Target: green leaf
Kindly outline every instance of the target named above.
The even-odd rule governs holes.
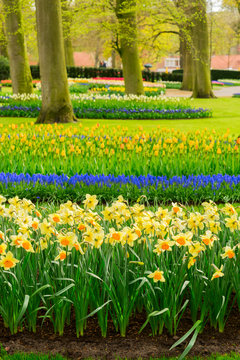
[[[85,317],[79,320],[81,320],[81,321],[86,319],[92,316],[102,309],[104,307],[110,302],[113,300],[109,300],[102,305],[89,314]]]
[[[171,350],[179,345],[187,339],[195,329],[199,327],[200,328],[201,323],[202,325],[202,321],[200,320],[198,320],[188,332],[181,338],[176,342],[173,344],[169,350]]]
[[[200,326],[198,327],[197,327],[188,345],[184,351],[181,355],[178,360],[180,360],[184,359],[186,355],[187,355],[194,345],[197,338],[199,332],[201,328],[201,326]]]
[[[148,315],[147,319],[141,328],[139,332],[140,333],[141,333],[148,323],[151,317],[158,316],[170,310],[168,309],[170,308],[166,308],[160,311],[154,311]]]
[[[29,295],[25,295],[25,296],[22,308],[16,320],[16,324],[18,324],[21,320],[27,309],[29,302],[30,297]]]
[[[32,297],[33,297],[40,292],[46,289],[47,288],[52,287],[48,284],[47,284],[45,285],[44,285],[35,291],[31,296]]]
[[[225,302],[225,296],[222,296],[222,303],[218,313],[216,317],[216,321],[218,319],[220,314]]]
[[[71,284],[60,290],[56,293],[49,298],[52,298],[57,297],[61,295],[67,291],[71,288],[75,286],[75,284],[71,283],[73,284]]]

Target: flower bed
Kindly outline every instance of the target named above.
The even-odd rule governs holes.
[[[72,102],[75,114],[78,118],[111,119],[164,119],[203,118],[212,116],[211,110],[200,108],[196,109],[191,107],[191,103],[186,99],[179,101],[175,99],[168,99],[156,96],[152,99],[148,100],[145,99],[149,97],[144,96],[137,99],[137,97],[125,96],[95,97],[84,94],[72,97]],[[0,116],[23,117],[37,117],[39,113],[41,105],[41,100],[35,96],[30,98],[27,95],[23,105],[23,96],[20,102],[19,97],[1,96]]]
[[[53,201],[58,203],[62,201],[72,200],[73,201],[82,201],[85,197],[86,193],[99,195],[101,203],[105,203],[121,195],[131,203],[138,201],[147,201],[152,204],[157,202],[166,203],[173,201],[181,202],[183,204],[200,204],[204,201],[211,199],[218,202],[230,201],[233,202],[240,202],[240,175],[237,176],[221,175],[176,176],[169,179],[165,176],[126,176],[77,174],[71,177],[63,174],[59,175],[53,174],[49,175],[35,174],[31,175],[27,174],[0,173],[0,191],[3,195],[8,197],[17,196],[21,197],[26,196],[33,201]]]
[[[146,133],[141,129],[129,131],[126,127],[109,128],[97,124],[91,128],[83,128],[81,124],[66,127],[59,125],[34,126],[33,121],[26,124],[5,126],[0,127],[0,153],[1,159],[0,168],[1,172],[29,173],[30,175],[38,173],[47,174],[55,173],[59,175],[63,173],[69,176],[76,174],[112,174],[116,176],[123,174],[137,176],[145,175],[164,176],[168,178],[175,176],[226,174],[233,175],[240,174],[240,161],[239,154],[240,138],[227,133],[222,135],[209,131],[182,133],[177,130],[155,128],[152,132]]]
[[[0,85],[2,85],[6,87],[12,87],[12,80],[8,79],[10,80],[2,80],[0,81]],[[38,84],[42,81],[39,80],[32,80],[32,83],[35,88],[37,85]]]
[[[108,79],[103,78],[99,79],[100,78],[84,79],[73,79],[69,78],[68,80],[69,88],[71,93],[82,93],[90,91],[91,92],[114,94],[120,95],[124,95],[125,92],[124,81],[122,78],[106,78]],[[161,95],[165,94],[166,85],[161,82],[156,83],[148,82],[144,81],[143,83],[145,95],[150,97],[152,96]],[[1,80],[0,84],[6,87],[12,87],[12,80]],[[41,88],[41,80],[33,80],[33,86],[37,88],[40,92]]]
[[[160,119],[184,119],[201,118],[210,117],[211,112],[207,109],[198,108],[196,109],[175,109],[169,110],[147,109],[117,108],[111,108],[110,105],[108,109],[99,107],[87,107],[83,106],[86,108],[72,108],[77,118],[80,119],[86,118],[87,119],[131,119],[129,120],[138,119],[151,119],[155,120]],[[40,111],[40,107],[12,106],[2,106],[0,109],[0,117],[23,117],[25,118],[30,117],[30,118],[38,116]]]
[[[175,334],[185,311],[189,312],[193,325],[198,320],[199,331],[208,322],[216,329],[223,331],[230,311],[235,303],[240,307],[240,281],[239,242],[240,220],[234,207],[227,203],[221,210],[212,202],[204,203],[202,212],[189,211],[175,203],[170,209],[156,208],[149,210],[139,204],[129,206],[122,197],[106,207],[95,207],[98,203],[96,196],[87,195],[82,207],[69,201],[58,208],[39,209],[27,199],[11,198],[6,205],[5,198],[1,196],[0,282],[1,286],[0,301],[0,315],[13,334],[25,327],[30,331],[36,331],[37,322],[48,319],[53,325],[55,332],[63,336],[65,325],[74,322],[77,336],[82,335],[88,328],[88,317],[96,313],[102,335],[106,336],[110,319],[116,331],[125,336],[130,318],[141,312],[146,312],[146,321],[140,331],[149,323],[152,330],[152,335],[161,334],[165,327],[170,334]]]

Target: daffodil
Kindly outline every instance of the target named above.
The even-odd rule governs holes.
[[[1,243],[0,246],[0,255],[6,254],[5,253],[7,246],[5,243]]]
[[[60,249],[59,250],[58,254],[55,258],[55,261],[60,260],[60,261],[64,261],[67,257],[69,254],[70,253],[64,250]]]
[[[223,271],[222,273],[223,267],[223,266],[222,264],[220,268],[218,268],[213,264],[212,264],[216,271],[214,273],[211,279],[212,280],[217,279],[215,278],[223,277],[224,275]]]
[[[52,224],[56,225],[54,224],[57,224],[61,223],[61,218],[60,214],[54,213],[55,214],[50,214],[49,216],[49,220]]]
[[[237,214],[235,214],[230,217],[225,219],[226,225],[226,227],[230,229],[231,232],[235,232],[234,231],[239,229],[240,225],[240,221],[238,219]]]
[[[0,267],[2,267],[5,269],[3,270],[8,270],[16,266],[16,264],[20,261],[16,259],[15,259],[12,253],[12,252],[8,251],[6,255],[1,257],[0,262]]]
[[[121,242],[123,246],[126,242],[130,247],[133,247],[135,241],[138,239],[138,235],[130,228],[129,227],[125,227],[122,232],[122,235]]]
[[[37,230],[39,226],[39,222],[40,222],[38,218],[33,218],[35,219],[32,219],[31,223],[31,227],[36,231]]]
[[[213,233],[209,230],[207,230],[205,234],[200,236],[203,243],[210,248],[212,247],[214,242],[219,239],[216,237],[218,236],[211,234]]]
[[[174,241],[175,240],[177,246],[179,247],[186,246],[190,246],[192,242],[193,233],[191,232],[187,232],[185,233],[180,233],[174,236],[173,237]]]
[[[77,241],[77,237],[75,233],[73,232],[68,232],[65,234],[59,233],[57,236],[57,240],[62,247],[67,247],[70,251],[74,245]]]
[[[226,215],[231,216],[237,213],[236,212],[236,211],[233,205],[228,203],[229,204],[227,204],[220,210]]]
[[[227,246],[223,248],[224,253],[221,256],[223,259],[227,257],[230,259],[234,258],[235,256],[235,248],[232,248],[228,246]]]
[[[158,268],[156,271],[148,275],[148,278],[152,278],[154,282],[158,282],[158,281],[162,282],[166,282],[165,281],[164,275],[163,277],[164,272],[159,270]]]
[[[16,247],[19,248],[21,247],[21,243],[26,240],[27,240],[28,236],[29,235],[25,234],[20,233],[17,235],[11,235],[10,238],[12,240],[11,245]]]
[[[189,259],[188,264],[188,269],[189,269],[194,265],[196,261],[196,257],[191,256]]]
[[[196,257],[203,251],[205,251],[205,246],[199,242],[197,241],[195,242],[193,242],[192,245],[189,246],[188,250],[190,254],[194,257]]]
[[[49,223],[45,218],[42,223],[39,224],[39,226],[40,230],[43,235],[50,236],[54,233],[54,229],[51,224],[52,223]]]
[[[30,241],[26,239],[22,241],[21,242],[20,244],[22,248],[28,252],[30,252],[34,253],[34,250],[32,245]]]
[[[86,209],[90,209],[94,210],[96,206],[98,203],[98,201],[96,195],[92,195],[86,194],[86,198],[83,202]]]
[[[158,254],[158,255],[163,252],[168,251],[172,251],[172,248],[175,244],[175,242],[170,240],[171,239],[167,239],[161,240],[162,239],[158,240],[157,245],[155,245],[155,249],[152,251],[154,252]]]

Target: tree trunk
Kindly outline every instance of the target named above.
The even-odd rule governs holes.
[[[123,67],[123,73],[125,85],[125,90],[126,94],[131,94],[140,95],[144,94],[144,89],[143,84],[141,67],[140,63],[138,47],[137,38],[136,7],[135,0],[117,0],[116,15],[118,19],[119,25],[120,49],[120,53],[122,61]]]
[[[5,32],[4,25],[2,22],[2,29],[0,31],[0,56],[5,56],[3,57],[8,58],[7,45],[6,33]]]
[[[186,39],[184,34],[182,34],[181,36],[180,34],[181,51],[183,74],[183,80],[181,89],[183,90],[192,91],[193,89],[193,61],[190,47]]]
[[[214,97],[211,84],[210,62],[209,59],[209,39],[207,19],[206,8],[206,0],[195,0],[195,2],[193,5],[194,9],[193,14],[194,12],[193,30],[192,28],[193,35],[192,39],[193,43],[193,68],[194,72],[193,83],[193,98],[210,98]]]
[[[240,14],[240,1],[239,0],[235,0],[236,2],[239,14]]]
[[[64,41],[64,46],[65,58],[66,66],[75,66],[74,58],[74,54],[73,49],[72,42],[71,38],[65,38]]]
[[[97,41],[95,52],[94,59],[94,65],[95,67],[99,67],[99,62],[100,58],[99,60],[100,52],[100,38],[99,41]]]
[[[114,49],[112,49],[111,56],[112,68],[116,68],[116,53]]]
[[[64,50],[63,32],[62,28],[60,0],[36,0],[37,35],[38,39],[38,44],[40,67],[40,71],[42,87],[42,107],[36,123],[67,123],[75,120],[69,93]]]
[[[70,8],[69,1],[67,0],[61,0],[62,20],[63,34],[64,42],[64,46],[65,58],[66,66],[75,66],[74,59],[74,55],[72,43],[71,32],[72,19],[71,14],[72,9]]]
[[[22,24],[22,17],[20,4],[20,0],[3,0],[4,10],[5,14],[6,32],[8,46],[7,46],[9,58],[10,66],[10,73],[12,81],[13,93],[18,94],[28,93],[28,94],[33,92],[32,78],[30,68],[27,57],[27,54],[24,36]]]

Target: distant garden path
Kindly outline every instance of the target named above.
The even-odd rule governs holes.
[[[215,90],[214,89],[214,94],[218,97],[232,97],[232,95],[236,93],[240,93],[240,86],[228,86],[230,87],[225,87]],[[166,95],[170,97],[190,97],[192,93],[193,92],[179,90],[177,89],[167,89],[166,91]]]

